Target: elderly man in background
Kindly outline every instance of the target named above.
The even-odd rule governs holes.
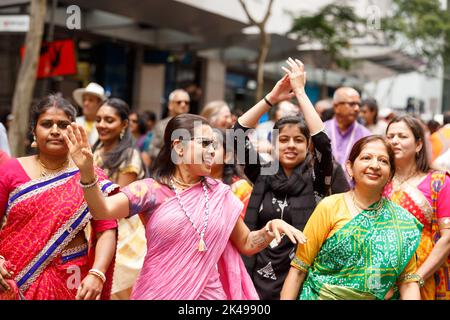
[[[345,167],[345,163],[349,156],[350,151],[354,144],[360,139],[371,134],[369,130],[357,122],[361,104],[360,94],[354,88],[348,87],[340,87],[335,92],[333,96],[333,107],[335,115],[332,119],[325,122],[325,129],[331,141],[332,147],[332,152],[335,159],[344,169]],[[347,180],[351,181],[351,177],[347,176]]]
[[[166,127],[169,121],[174,117],[181,114],[188,113],[190,108],[190,99],[189,95],[185,90],[181,89],[176,89],[170,93],[169,98],[168,109],[169,113],[168,117],[161,120],[156,124],[153,130],[153,136],[149,151],[150,157],[151,162],[156,158],[160,151],[163,145],[163,141],[164,133]]]

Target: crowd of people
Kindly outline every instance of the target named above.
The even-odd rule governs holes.
[[[283,68],[284,75],[264,98],[246,111],[236,115],[225,101],[208,101],[199,115],[189,114],[190,96],[184,89],[173,90],[168,99],[168,116],[158,121],[152,111],[135,111],[123,100],[107,96],[100,84],[92,83],[73,92],[73,99],[81,109],[81,113],[65,98],[54,94],[43,98],[30,111],[33,155],[17,158],[11,157],[4,126],[0,126],[0,299],[157,300],[218,300],[339,299],[378,300],[396,299],[450,300],[450,113],[444,113],[442,126],[433,122],[426,123],[413,115],[382,112],[373,98],[361,99],[359,91],[349,87],[336,88],[332,98],[318,101],[314,107],[305,91],[306,77],[302,61],[289,58]],[[268,112],[271,120],[261,123],[260,119]]]

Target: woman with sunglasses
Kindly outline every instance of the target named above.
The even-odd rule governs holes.
[[[254,187],[245,216],[245,222],[251,230],[257,230],[273,219],[281,219],[292,225],[297,229],[302,230],[320,198],[329,194],[333,169],[330,140],[324,130],[324,124],[311,103],[305,92],[305,79],[304,66],[300,61],[289,58],[287,62],[291,70],[285,69],[287,75],[280,80],[266,97],[240,117],[234,128],[235,134],[255,127],[260,117],[270,109],[271,105],[296,96],[305,120],[297,116],[290,116],[282,118],[275,123],[273,139],[275,143],[274,161],[270,163],[270,167],[274,167],[274,171],[263,173],[267,169],[254,150],[250,142],[245,145],[245,174],[253,182]],[[263,250],[254,257],[245,258],[246,265],[261,299],[279,299],[281,288],[289,270],[290,262],[295,253],[295,245],[285,238],[278,244],[274,243],[269,247]],[[315,148],[312,154],[307,151],[312,139]],[[236,148],[239,157],[240,148],[239,144]]]
[[[239,254],[252,255],[267,247],[274,239],[280,242],[282,233],[293,242],[302,244],[306,241],[301,232],[280,219],[274,219],[258,230],[250,231],[246,226],[240,216],[243,205],[239,199],[235,197],[228,186],[217,180],[209,178],[217,144],[211,127],[204,117],[188,114],[181,114],[170,120],[165,131],[163,148],[159,154],[152,169],[154,179],[146,179],[135,182],[126,187],[118,194],[106,199],[101,194],[97,184],[97,178],[93,170],[93,158],[84,130],[76,124],[72,124],[65,138],[70,147],[70,153],[81,173],[80,182],[83,186],[85,198],[94,216],[98,219],[104,218],[109,219],[126,218],[140,213],[145,219],[147,242],[147,252],[141,272],[133,289],[132,299],[184,299],[188,300],[205,299],[259,299],[255,289]]]

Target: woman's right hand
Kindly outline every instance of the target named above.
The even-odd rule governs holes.
[[[94,167],[93,154],[89,144],[87,135],[83,127],[73,122],[71,125],[67,127],[67,134],[63,134],[64,139],[69,149],[70,156],[75,164],[80,170],[81,174],[94,174]]]
[[[5,265],[6,263],[6,261],[5,260],[0,258],[0,291],[7,291],[11,289],[6,280],[8,280],[12,279],[12,272],[8,271]]]
[[[290,83],[291,86],[293,91],[297,93],[304,93],[305,91],[306,78],[306,74],[304,70],[304,65],[300,60],[296,59],[289,58],[286,61],[290,68],[282,67],[282,69],[286,72],[288,77],[289,77]]]
[[[282,101],[288,100],[292,99],[295,95],[295,94],[292,90],[290,82],[289,77],[288,75],[284,75],[276,84],[269,94],[267,94],[266,98],[274,105]]]

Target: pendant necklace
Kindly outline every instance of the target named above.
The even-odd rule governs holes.
[[[176,197],[181,208],[186,217],[188,218],[192,226],[196,231],[200,238],[198,245],[198,251],[203,252],[207,250],[206,244],[204,240],[204,237],[208,222],[209,214],[209,197],[207,188],[203,179],[202,184],[205,200],[205,211],[203,224],[203,228],[201,231],[196,227],[192,218],[188,213],[183,204],[181,200],[180,194],[175,186],[173,179],[170,180],[172,189],[175,191]]]

